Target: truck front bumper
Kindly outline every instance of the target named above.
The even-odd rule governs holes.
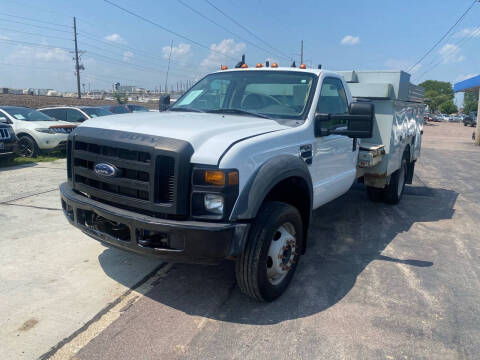
[[[61,199],[63,211],[69,222],[94,239],[131,251],[144,254],[154,255],[166,261],[174,262],[215,264],[226,258],[238,256],[242,250],[248,234],[249,224],[245,223],[213,223],[194,221],[182,221],[161,219],[118,208],[91,199],[74,191],[69,183],[62,183],[60,187]]]

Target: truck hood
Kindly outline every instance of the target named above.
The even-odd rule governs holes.
[[[191,161],[196,163],[216,165],[227,148],[234,143],[244,139],[266,133],[290,128],[272,120],[255,117],[221,114],[182,112],[151,112],[147,113],[138,113],[124,114],[94,118],[83,122],[79,127],[97,128],[131,132],[172,138],[187,141],[193,146],[194,150]]]

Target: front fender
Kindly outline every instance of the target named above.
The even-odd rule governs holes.
[[[313,189],[312,182],[309,170],[305,162],[298,157],[291,155],[280,155],[270,159],[261,165],[252,175],[247,183],[244,187],[236,202],[230,218],[232,220],[245,220],[255,218],[267,194],[279,183],[287,178],[296,177],[303,179],[308,185],[310,204],[310,212],[312,208],[313,194]]]

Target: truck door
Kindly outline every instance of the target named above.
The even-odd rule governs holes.
[[[356,162],[357,150],[353,146],[353,139],[344,136],[336,135],[328,135],[330,136],[319,137],[315,139],[313,152],[313,160],[310,168],[311,172],[314,190],[314,209],[332,200],[344,193],[351,187],[356,176]],[[348,113],[348,102],[343,83],[339,78],[331,77],[326,77],[323,81],[316,109],[316,113],[331,114],[341,114]],[[323,124],[322,127],[332,129],[337,129],[346,127],[346,123],[330,121]]]

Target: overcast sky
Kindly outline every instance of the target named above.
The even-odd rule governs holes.
[[[72,58],[73,42],[72,18],[76,15],[83,65],[82,82],[92,89],[110,88],[114,82],[153,89],[164,85],[171,40],[173,44],[169,83],[197,79],[207,72],[218,69],[221,63],[232,67],[244,52],[249,65],[270,59],[289,66],[292,58],[299,61],[300,39],[304,39],[304,58],[307,65],[322,64],[324,68],[335,70],[358,69],[408,69],[447,31],[472,2],[471,0],[405,0],[323,1],[209,0],[213,5],[242,25],[235,24],[204,0],[110,0],[115,3],[177,34],[172,34],[150,23],[133,16],[101,0],[64,1],[58,0],[11,0],[0,2],[0,87],[75,89]],[[455,82],[480,72],[478,59],[480,40],[480,2],[469,13],[454,31],[419,65],[413,69],[413,83],[431,79]],[[199,13],[220,25],[220,27],[202,17]]]

